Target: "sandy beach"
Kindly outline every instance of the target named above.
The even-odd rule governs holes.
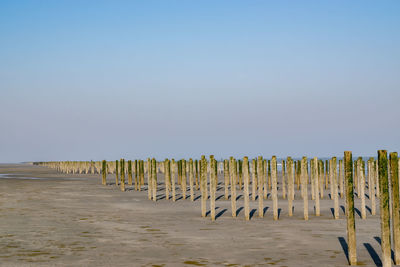
[[[146,191],[137,192],[127,185],[127,192],[121,192],[119,188],[112,184],[115,180],[114,175],[107,175],[108,186],[101,185],[100,175],[70,174],[61,174],[52,169],[24,164],[1,164],[0,172],[0,266],[269,266],[348,266],[346,255],[346,221],[342,209],[339,220],[334,220],[332,214],[333,200],[328,199],[328,189],[324,193],[325,198],[321,202],[321,217],[313,216],[314,202],[309,198],[310,220],[304,222],[302,201],[297,193],[294,203],[294,217],[287,217],[287,200],[279,199],[280,214],[279,221],[272,221],[272,199],[264,200],[265,218],[258,218],[258,201],[251,202],[252,217],[250,221],[245,221],[243,213],[243,198],[238,190],[238,218],[231,218],[230,201],[218,196],[223,195],[222,183],[217,194],[217,221],[211,222],[210,217],[202,218],[199,197],[193,203],[189,199],[183,200],[178,196],[178,201],[165,200],[161,174],[159,174],[159,201],[155,202],[148,200]],[[356,212],[357,252],[359,265],[376,266],[380,264],[381,248],[379,242],[380,231],[379,210],[379,202],[377,202],[377,215],[373,216],[368,212],[366,220],[362,220]],[[361,201],[356,198],[355,206],[359,209]],[[344,199],[340,199],[340,205],[344,205]],[[367,206],[371,205],[367,197]]]

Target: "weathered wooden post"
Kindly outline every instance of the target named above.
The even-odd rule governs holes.
[[[121,159],[120,161],[121,165],[120,169],[121,175],[120,173],[121,181],[120,188],[124,193],[125,189],[125,163],[124,159]]]
[[[147,175],[148,191],[148,199],[151,200],[152,200],[152,177],[151,173],[152,169],[151,164],[151,160],[149,157],[147,160]]]
[[[334,198],[334,194],[333,190],[334,192],[333,179],[333,166],[332,157],[329,161],[329,176],[330,192],[330,198],[332,199]]]
[[[216,171],[216,162],[213,155],[210,155],[210,180],[209,184],[210,190],[210,208],[211,220],[214,221],[215,221],[215,193]]]
[[[190,157],[189,162],[189,184],[190,196],[190,200],[193,201],[194,201],[194,187],[193,189],[194,183],[194,177],[193,168],[194,170],[193,165],[193,161]]]
[[[157,201],[157,163],[154,157],[152,160],[152,172],[151,170],[152,176],[152,197],[153,201]]]
[[[338,186],[337,167],[337,158],[335,157],[333,157],[331,161],[332,163],[331,171],[332,171],[333,190],[334,208],[334,215],[335,219],[339,219],[339,205]]]
[[[229,178],[230,180],[229,171],[229,163],[227,159],[225,159],[224,162],[224,188],[225,190],[224,194],[225,200],[228,200],[229,198]]]
[[[276,156],[272,156],[271,163],[271,173],[272,191],[273,209],[273,218],[274,220],[278,220],[279,216],[278,211],[278,207],[277,180],[277,161]]]
[[[171,185],[170,180],[170,163],[169,159],[165,159],[164,164],[164,170],[165,194],[166,200],[169,200],[170,189]]]
[[[171,159],[171,189],[172,199],[174,203],[176,200],[176,187],[175,183],[176,169],[176,163],[174,159]]]
[[[130,160],[128,160],[128,185],[131,186],[132,186],[132,161]]]
[[[257,172],[258,190],[258,202],[259,206],[258,209],[259,217],[262,218],[263,218],[263,187],[264,183],[263,178],[263,168],[262,163],[263,165],[263,160],[261,156],[259,156],[257,162]]]
[[[194,168],[195,166],[196,178],[196,190],[199,190],[199,174],[200,170],[199,165],[200,161],[196,160],[195,159]]]
[[[231,201],[232,217],[236,217],[236,187],[237,181],[235,167],[235,160],[232,156],[230,159],[229,170],[230,168],[230,181],[231,187],[230,185],[231,191]]]
[[[315,174],[314,171],[314,161],[312,158],[310,161],[310,172],[311,188],[311,200],[315,200],[315,190],[314,185],[315,187],[315,181],[316,177],[313,175]]]
[[[378,150],[378,169],[379,173],[380,203],[381,232],[382,261],[383,267],[391,266],[391,254],[390,231],[390,223],[389,196],[388,173],[387,150]]]
[[[359,168],[359,183],[360,187],[361,203],[361,217],[362,219],[366,219],[366,214],[365,195],[365,169],[364,171],[365,166],[363,163],[363,162],[362,158],[359,158],[359,164],[358,162]]]
[[[242,168],[244,180],[244,209],[245,219],[248,220],[250,219],[249,214],[249,209],[250,211],[249,204],[249,166],[248,157],[244,157],[243,159]]]
[[[140,188],[140,184],[138,180],[138,162],[136,159],[134,162],[134,180],[135,190],[138,190]]]
[[[315,186],[314,184],[315,196],[315,214],[316,216],[320,216],[320,206],[319,187],[319,183],[318,166],[318,161],[317,157],[314,157],[313,162],[313,172],[314,180]]]
[[[182,195],[183,199],[186,199],[187,182],[186,167],[186,160],[183,159],[181,162],[181,181]]]
[[[285,166],[285,160],[282,159],[282,195],[283,199],[286,199],[286,182],[285,175],[286,177]]]
[[[201,199],[202,217],[206,217],[207,201],[208,196],[207,191],[207,161],[204,155],[202,155],[201,158],[201,162],[200,167],[201,171],[200,173],[201,193]]]
[[[307,167],[307,158],[305,157],[303,157],[301,161],[301,174],[302,192],[303,201],[304,215],[304,220],[308,220],[308,197],[307,182],[308,178]]]
[[[106,185],[106,181],[107,169],[107,164],[105,160],[103,160],[102,163],[102,185]]]
[[[268,186],[270,190],[272,189],[271,178],[271,171],[270,160],[268,160]]]
[[[238,170],[239,188],[239,190],[242,190],[243,184],[243,176],[242,171],[243,173],[242,168],[242,162],[239,158],[239,160],[237,160]]]
[[[400,265],[400,222],[399,189],[399,178],[398,167],[399,169],[398,160],[398,155],[395,151],[390,154],[391,185],[392,209],[392,218],[393,240],[394,245],[395,263],[396,265]]]
[[[257,180],[256,171],[256,161],[254,158],[252,161],[251,171],[252,175],[252,200],[255,201],[256,199]]]
[[[288,215],[291,216],[293,215],[293,208],[294,190],[294,178],[293,165],[293,161],[291,157],[288,157],[287,160],[287,171],[288,189]]]
[[[324,161],[320,160],[318,162],[318,172],[319,186],[320,198],[323,199],[324,195],[324,167],[323,162]]]
[[[375,193],[376,195],[375,188],[375,162],[374,158],[370,158],[369,166],[369,170],[368,170],[370,178],[370,182],[369,187],[370,191],[371,209],[371,213],[372,215],[376,215],[376,202]]]
[[[346,212],[345,212],[347,220],[347,228],[348,256],[350,265],[357,265],[356,246],[355,218],[354,217],[354,199],[353,172],[353,168],[352,151],[344,151],[344,172],[345,176],[346,204]]]
[[[119,163],[117,159],[115,162],[115,166],[116,182],[116,186],[120,185],[119,184],[119,175],[118,177],[119,171]],[[92,174],[94,172],[93,168],[92,170]]]

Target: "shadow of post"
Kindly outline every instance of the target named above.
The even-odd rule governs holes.
[[[374,262],[376,266],[382,266],[382,264],[381,260],[379,256],[374,249],[369,243],[363,243],[363,244],[367,250]]]
[[[347,260],[350,265],[349,259],[348,252],[348,246],[346,241],[344,237],[338,237],[338,239],[340,243],[345,254]]]
[[[382,245],[381,242],[381,238],[377,236],[375,236],[374,239],[381,245]],[[394,253],[394,252],[391,248],[391,258],[393,262],[395,262]]]

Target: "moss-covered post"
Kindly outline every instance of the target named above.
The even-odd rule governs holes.
[[[196,190],[199,190],[199,172],[200,170],[199,165],[199,161],[197,160],[196,159],[194,165],[196,176]]]
[[[399,188],[399,175],[398,154],[395,152],[391,152],[390,155],[391,186],[392,208],[392,222],[393,236],[393,240],[395,259],[395,264],[400,266],[400,221]]]
[[[107,169],[107,163],[104,159],[102,162],[102,185],[106,185],[106,181]]]
[[[259,206],[258,209],[258,213],[260,218],[263,218],[263,187],[264,183],[263,178],[263,168],[262,163],[263,165],[263,160],[261,156],[259,156],[257,162],[257,172],[258,190],[258,202]]]
[[[119,184],[119,162],[117,159],[115,162],[115,168],[116,182],[116,186],[120,185]]]
[[[363,163],[362,158],[359,158],[358,169],[359,167],[359,179],[361,202],[361,217],[362,219],[366,219],[366,215],[365,190],[365,169],[364,171],[365,166]]]
[[[305,157],[303,157],[301,161],[301,173],[302,191],[303,200],[304,216],[304,220],[308,220],[308,193],[307,186],[308,182],[307,163],[307,158]]]
[[[201,171],[200,173],[201,193],[201,203],[202,217],[206,217],[207,201],[208,196],[207,191],[207,161],[204,155],[202,155],[201,158],[201,162],[200,167]]]
[[[338,188],[338,184],[337,165],[337,158],[335,157],[333,157],[331,162],[332,164],[331,170],[332,172],[333,191],[334,207],[334,217],[335,219],[339,219],[339,203]]]
[[[334,194],[333,177],[333,168],[332,157],[329,161],[329,176],[330,192],[330,198],[333,199],[334,199]]]
[[[186,167],[186,160],[183,159],[181,162],[181,181],[182,195],[183,199],[186,199],[187,182]]]
[[[378,150],[378,166],[379,178],[380,200],[380,209],[381,229],[381,233],[382,263],[382,267],[391,266],[391,254],[390,231],[390,221],[389,198],[389,192],[388,173],[387,150]]]
[[[359,169],[358,160],[359,159],[355,160],[353,164],[354,168],[354,186],[356,190],[357,194],[357,198],[360,198],[360,194],[359,181]]]
[[[230,185],[231,193],[231,201],[232,217],[236,217],[236,186],[237,182],[236,178],[235,163],[236,160],[232,157],[230,159],[229,170],[230,168],[230,181],[231,187]]]
[[[157,199],[157,167],[157,163],[154,157],[152,160],[152,172],[151,170],[152,176],[152,197],[153,201],[156,201]]]
[[[286,178],[285,180],[286,175],[285,166],[286,168],[285,164],[285,160],[282,160],[282,195],[283,199],[286,199]]]
[[[314,180],[315,186],[314,184],[315,196],[315,214],[316,216],[320,216],[320,206],[319,187],[320,189],[319,185],[318,180],[319,182],[318,167],[318,161],[317,157],[314,157],[313,160],[313,170],[312,168]]]
[[[121,173],[120,178],[121,176],[121,183],[120,187],[121,191],[125,192],[125,160],[123,159],[120,160],[121,165],[120,169]]]
[[[224,191],[225,200],[228,200],[229,198],[229,178],[230,180],[229,173],[229,164],[227,159],[225,159],[224,162],[224,185],[225,193]]]
[[[176,163],[174,159],[171,159],[171,189],[172,199],[174,203],[176,200],[176,187],[175,183],[176,171]]]
[[[194,176],[193,169],[194,171],[193,164],[193,160],[191,157],[189,160],[189,184],[190,196],[190,200],[193,201],[194,201]]]
[[[250,209],[249,206],[249,166],[248,157],[244,157],[243,159],[242,168],[244,180],[244,203],[244,209],[245,219],[248,220],[250,219],[249,214]]]
[[[314,161],[312,158],[310,161],[310,172],[311,188],[311,200],[315,200],[315,190],[314,185],[315,187],[315,181],[316,177],[314,175]]]
[[[329,161],[327,160],[325,160],[325,189],[328,189],[329,171]]]
[[[252,161],[251,171],[252,175],[252,200],[255,201],[256,199],[257,180],[256,171],[256,161],[254,158]]]
[[[268,160],[268,186],[271,191],[272,188],[271,173],[271,169],[270,160]]]
[[[128,160],[128,185],[131,186],[132,186],[132,161],[130,160]]]
[[[134,171],[134,187],[137,192],[138,188],[140,185],[138,181],[138,163],[136,159],[133,164],[135,165],[133,165]]]
[[[277,161],[276,156],[272,156],[271,163],[271,173],[272,191],[273,209],[273,218],[274,220],[278,220],[278,199],[277,180]]]
[[[301,161],[299,160],[300,161],[296,161],[295,167],[296,175],[297,191],[298,190],[300,189],[301,177]],[[302,190],[301,192],[301,196],[303,196]]]
[[[355,218],[354,215],[354,197],[353,174],[353,168],[352,151],[344,151],[344,170],[345,180],[346,202],[346,212],[345,212],[347,220],[347,234],[348,252],[348,256],[350,265],[357,265],[356,246]]]
[[[215,173],[216,166],[216,162],[213,155],[210,155],[210,179],[209,183],[210,199],[210,208],[211,220],[214,221],[215,221],[215,196],[216,190],[215,192],[216,172]]]

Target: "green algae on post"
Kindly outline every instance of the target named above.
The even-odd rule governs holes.
[[[390,155],[391,186],[392,208],[393,241],[395,258],[395,264],[400,266],[400,209],[399,200],[399,175],[398,154],[395,152],[391,152]]]

